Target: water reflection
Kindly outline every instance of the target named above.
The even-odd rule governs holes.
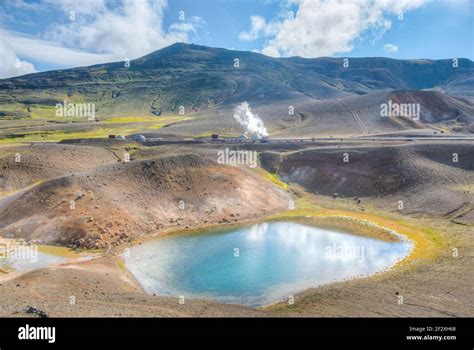
[[[23,272],[28,270],[46,267],[51,265],[60,263],[66,260],[66,258],[49,254],[46,254],[39,252],[35,256],[29,257],[11,255],[13,256],[5,256],[0,254],[0,268],[12,269],[16,271]]]
[[[207,232],[189,235],[173,235],[132,248],[125,260],[128,268],[148,292],[160,295],[167,295],[214,299],[221,302],[237,303],[256,306],[280,300],[306,288],[381,271],[391,266],[409,252],[411,244],[404,242],[385,242],[369,238],[327,230],[292,222],[270,222],[225,232],[213,233]]]

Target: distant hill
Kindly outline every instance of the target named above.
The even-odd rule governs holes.
[[[257,53],[237,51],[178,43],[131,61],[129,68],[122,62],[38,73],[0,80],[0,116],[29,117],[32,106],[52,106],[65,100],[95,103],[98,116],[152,115],[156,117],[179,113],[179,107],[184,106],[186,115],[195,116],[193,120],[171,126],[165,132],[181,134],[204,134],[212,131],[232,133],[241,132],[241,128],[232,118],[233,107],[246,100],[263,119],[270,132],[292,135],[291,131],[308,126],[320,116],[314,111],[322,110],[327,117],[318,120],[334,125],[329,128],[322,126],[319,131],[329,134],[345,134],[354,132],[358,123],[351,110],[361,103],[368,103],[362,109],[371,110],[370,117],[374,118],[382,100],[396,90],[403,97],[400,91],[435,90],[436,93],[421,95],[425,107],[437,106],[436,101],[430,102],[429,98],[456,101],[444,104],[451,109],[438,117],[439,109],[424,111],[426,115],[431,114],[432,118],[422,118],[418,126],[396,121],[371,123],[369,133],[421,127],[425,124],[453,121],[447,128],[451,131],[472,132],[473,127],[474,73],[474,63],[467,59],[459,59],[457,68],[453,67],[452,60],[397,60],[386,58],[350,58],[348,67],[344,67],[342,58],[326,58],[304,59],[299,57],[283,58],[272,58]],[[338,126],[338,118],[353,121]],[[293,106],[296,112],[292,115],[288,113],[289,106]],[[364,123],[365,113],[359,113]],[[360,131],[365,133],[363,125]]]

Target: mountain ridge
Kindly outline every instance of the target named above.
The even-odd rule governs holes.
[[[413,60],[400,60],[388,58],[348,58],[348,67],[344,66],[344,59],[325,57],[311,59],[298,57],[274,58],[250,51],[236,51],[191,44],[177,43],[130,61],[130,68],[123,62],[105,63],[91,66],[36,73],[18,77],[0,80],[0,116],[31,116],[31,106],[46,109],[64,101],[95,103],[98,116],[103,117],[130,115],[144,115],[153,116],[178,115],[180,109],[185,109],[185,115],[195,117],[196,133],[203,134],[216,130],[225,133],[239,133],[241,129],[232,119],[232,110],[245,100],[260,113],[272,132],[279,132],[288,127],[294,127],[296,122],[287,123],[289,106],[297,108],[320,102],[400,90],[413,91],[437,91],[446,95],[446,100],[456,96],[474,102],[474,63],[468,59],[458,59],[459,67],[455,68],[450,59],[436,60],[417,59]],[[459,111],[449,112],[455,119],[459,114],[464,118],[461,126],[455,125],[460,130],[471,130],[471,105],[460,106]],[[303,119],[310,120],[313,113],[310,107]],[[380,131],[375,127],[374,131],[383,132],[385,123],[379,123]],[[429,122],[436,122],[437,118],[431,118]],[[175,131],[173,125],[167,132]],[[195,134],[188,130],[183,133]],[[363,98],[368,104],[370,99]]]

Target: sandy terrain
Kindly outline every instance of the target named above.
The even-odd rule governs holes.
[[[177,155],[125,163],[114,163],[98,167],[90,171],[58,177],[22,191],[0,201],[0,234],[9,237],[18,237],[43,243],[57,243],[74,247],[97,248],[110,248],[145,235],[158,234],[164,230],[186,228],[243,221],[257,218],[270,213],[283,210],[288,206],[291,196],[245,167],[222,166],[209,158],[194,154]]]
[[[113,152],[104,148],[80,147],[76,147],[68,145],[48,144],[28,144],[30,145],[8,146],[4,145],[0,146],[0,194],[3,194],[21,189],[36,183],[62,175],[74,172],[78,172],[87,170],[99,165],[108,163],[118,160]]]
[[[347,150],[353,155],[351,167],[341,166],[339,156],[346,149],[326,147],[295,152],[261,153],[261,165],[286,180],[297,183],[284,190],[257,171],[245,168],[218,165],[210,157],[216,150],[203,147],[190,153],[188,147],[164,147],[140,149],[134,155],[139,160],[123,164],[113,159],[105,165],[90,165],[71,175],[65,168],[61,175],[0,199],[1,234],[46,242],[67,244],[79,247],[99,247],[108,248],[102,258],[30,271],[12,279],[7,274],[0,275],[0,316],[25,316],[26,306],[34,306],[54,316],[474,316],[474,280],[472,208],[473,204],[472,146],[464,144],[447,147],[413,144],[405,146],[389,146],[385,148],[354,147]],[[283,303],[257,310],[233,305],[222,305],[207,301],[187,300],[181,305],[178,298],[165,298],[146,294],[126,270],[118,255],[123,247],[160,233],[215,224],[227,224],[284,215],[290,198],[295,199],[302,215],[325,215],[332,212],[360,219],[367,218],[386,226],[399,227],[415,238],[417,249],[409,259],[392,270],[375,276],[327,285],[297,294],[294,306]],[[455,165],[445,160],[455,149],[459,152],[461,161]],[[399,198],[406,200],[405,211],[394,208]],[[76,210],[69,210],[66,204],[76,197]],[[184,213],[176,204],[182,199],[188,206]],[[91,151],[102,155],[102,147],[91,147]],[[222,208],[219,213],[209,212],[213,207]],[[377,169],[374,158],[383,159]],[[74,150],[87,146],[74,145]],[[340,182],[345,177],[352,181]]]
[[[472,215],[474,198],[474,144],[467,142],[455,142],[448,144],[428,143],[424,142],[398,145],[366,146],[339,146],[312,148],[297,151],[279,152],[264,152],[260,155],[262,164],[269,172],[277,172],[282,180],[299,184],[311,193],[327,196],[333,196],[345,198],[356,198],[364,205],[368,200],[377,207],[386,211],[419,215],[429,215],[454,219],[458,217],[466,223],[474,224],[470,219]],[[403,210],[398,208],[399,200],[403,201]],[[457,154],[457,162],[453,162],[453,154]],[[343,162],[346,154],[348,162]]]
[[[257,315],[257,311],[237,306],[222,306],[213,302],[185,300],[185,305],[180,304],[178,298],[163,298],[146,295],[127,273],[119,267],[114,258],[104,258],[79,264],[73,264],[32,271],[12,281],[1,284],[0,291],[2,298],[2,304],[0,308],[0,316],[28,316],[23,310],[28,306],[33,305],[41,310],[46,311],[49,316],[147,316],[219,316],[227,309],[230,315],[243,316]],[[75,304],[70,302],[75,299]]]
[[[472,227],[456,225],[445,220],[421,219],[412,219],[411,223],[425,227],[436,227],[444,244],[436,257],[415,259],[403,266],[399,266],[390,271],[375,276],[332,284],[309,290],[301,294],[297,297],[294,305],[290,306],[285,303],[273,306],[267,310],[271,315],[290,316],[351,316],[355,317],[380,316],[437,317],[460,316],[472,316],[474,312],[474,288],[472,282],[474,278],[474,261],[471,253],[474,245],[472,241]],[[452,256],[457,248],[458,256]]]

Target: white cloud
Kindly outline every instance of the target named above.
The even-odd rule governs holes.
[[[7,46],[3,40],[0,40],[0,78],[5,78],[27,74],[37,72],[33,64],[27,61],[22,60],[17,56],[15,52],[11,47]]]
[[[42,5],[50,5],[56,7],[60,9],[64,12],[69,14],[72,10],[78,15],[89,15],[100,12],[106,10],[106,0],[79,0],[81,1],[73,0],[42,0]]]
[[[0,77],[9,77],[36,71],[33,64],[27,61],[40,62],[65,68],[136,58],[177,42],[188,42],[190,35],[196,34],[199,27],[203,26],[205,22],[200,16],[189,16],[187,21],[181,21],[171,24],[169,28],[163,28],[163,21],[164,11],[167,5],[167,0],[118,0],[114,1],[100,0],[41,0],[42,7],[26,8],[27,4],[22,1],[12,4],[26,10],[35,11],[49,8],[52,13],[57,13],[61,20],[50,25],[44,33],[35,37],[0,29],[0,39],[1,43],[0,58],[2,65],[0,69]],[[10,63],[18,58],[29,59],[18,68]],[[70,21],[70,11],[74,11],[75,19]]]
[[[391,22],[387,15],[395,15],[402,11],[408,11],[422,6],[426,0],[293,0],[288,0],[288,12],[292,6],[297,6],[297,11],[292,18],[282,16],[267,22],[260,16],[251,16],[251,29],[240,34],[241,40],[253,40],[263,37],[267,40],[261,52],[270,56],[296,56],[309,57],[328,56],[337,53],[349,52],[353,49],[354,41],[367,33],[373,42],[382,36],[391,26]]]
[[[267,27],[267,25],[264,18],[260,16],[251,16],[250,21],[251,19],[251,29],[249,32],[245,32],[245,31],[240,33],[239,36],[240,39],[246,41],[256,40]]]
[[[136,58],[176,42],[188,41],[189,33],[195,33],[198,21],[180,22],[172,24],[167,32],[163,28],[163,12],[168,3],[164,0],[144,0],[138,1],[124,0],[121,7],[111,10],[105,7],[98,7],[84,16],[77,16],[75,21],[51,26],[46,37],[52,41],[94,52],[111,54],[121,60],[127,58],[131,59]],[[67,8],[61,8],[68,13]]]
[[[393,53],[398,52],[399,47],[393,44],[388,43],[384,45],[384,50],[389,53]]]
[[[39,11],[40,9],[40,3],[34,2],[28,2],[24,0],[12,0],[7,3],[4,4],[7,6],[11,6],[16,9],[24,11]]]
[[[100,63],[109,62],[115,59],[113,55],[91,53],[67,48],[59,46],[52,42],[31,37],[26,36],[22,34],[4,30],[0,30],[0,42],[2,42],[4,47],[13,52],[17,56],[44,63],[57,65],[61,67],[72,67],[84,65],[90,65]],[[4,54],[3,49],[0,54],[3,60]]]

